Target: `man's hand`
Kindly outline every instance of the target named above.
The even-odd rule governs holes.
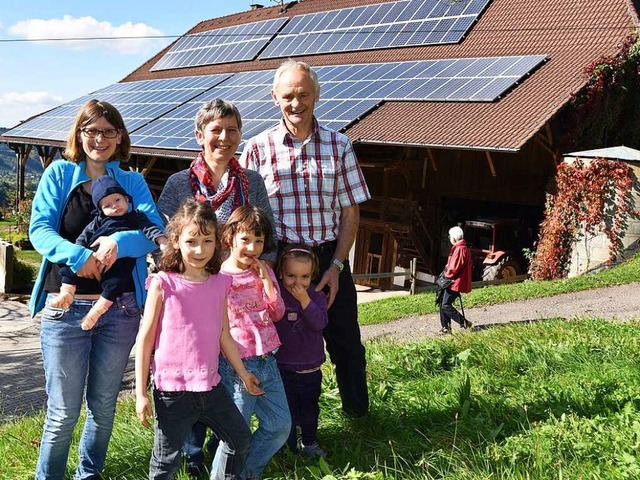
[[[319,292],[323,290],[325,286],[329,286],[329,292],[327,296],[327,308],[330,308],[334,301],[338,292],[339,288],[339,277],[340,273],[335,265],[331,265],[324,273],[316,288],[316,292]]]

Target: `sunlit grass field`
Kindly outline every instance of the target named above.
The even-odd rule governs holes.
[[[276,456],[262,478],[285,479],[441,479],[462,480],[631,479],[640,478],[638,451],[640,444],[640,334],[639,321],[621,322],[585,318],[569,321],[558,319],[541,322],[504,325],[476,332],[404,344],[383,340],[367,341],[367,352],[371,414],[363,419],[346,419],[341,413],[339,397],[332,367],[325,365],[319,436],[320,445],[330,454],[326,461],[311,461],[285,453]],[[632,260],[596,275],[552,282],[531,282],[478,289],[466,297],[466,305],[487,305],[640,280],[640,256]],[[103,479],[146,479],[153,432],[137,423],[133,398],[124,396],[119,403],[114,433]],[[41,414],[0,425],[0,479],[32,479],[43,420]],[[361,319],[372,324],[386,314],[387,319],[432,312],[433,294],[401,297],[360,305]],[[69,478],[76,463],[77,431],[71,451]],[[184,480],[189,478],[183,471],[176,478]]]
[[[330,455],[326,462],[310,461],[288,454],[278,455],[269,466],[264,478],[291,479],[355,479],[360,478],[391,479],[619,479],[640,477],[637,450],[640,444],[640,330],[637,323],[616,323],[597,319],[553,320],[538,323],[502,326],[479,332],[400,345],[387,340],[369,342],[367,351],[372,413],[364,419],[350,420],[341,415],[337,388],[331,368],[325,368],[319,441]],[[146,479],[153,430],[143,428],[135,418],[133,398],[127,397],[120,400],[115,429],[104,474],[105,479]],[[42,420],[41,415],[0,426],[0,479],[28,479],[36,462]],[[75,464],[76,435],[70,463]],[[177,478],[188,479],[183,472]]]

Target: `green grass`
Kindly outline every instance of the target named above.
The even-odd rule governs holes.
[[[267,479],[421,479],[482,480],[611,479],[640,478],[637,450],[640,446],[640,328],[636,322],[621,324],[593,318],[572,321],[554,320],[537,323],[501,326],[476,333],[401,345],[384,339],[367,343],[371,415],[361,420],[348,420],[341,416],[339,396],[332,369],[325,365],[319,441],[330,454],[329,461],[310,461],[290,455],[277,455],[264,474]],[[528,282],[477,289],[464,297],[467,306],[480,306],[634,282],[640,278],[640,254],[629,261],[598,274],[551,282]],[[120,400],[104,479],[146,479],[153,432],[137,423],[133,398]],[[0,426],[0,480],[30,478],[36,463],[43,416],[39,414]],[[380,323],[404,316],[434,313],[433,292],[414,296],[397,297],[359,305],[362,324]],[[69,466],[77,464],[76,450],[80,432],[75,432]],[[181,471],[178,480],[189,478]]]
[[[309,461],[290,455],[276,455],[263,478],[284,479],[437,479],[460,480],[495,479],[516,480],[640,478],[637,450],[640,445],[640,357],[640,327],[636,322],[617,323],[596,319],[569,320],[559,320],[502,326],[478,332],[406,344],[378,340],[367,343],[368,374],[370,379],[371,415],[363,419],[349,420],[341,416],[336,383],[331,368],[325,364],[319,440],[330,456],[326,462]],[[127,398],[120,401],[104,479],[146,479],[153,430],[143,428],[134,416],[134,400]],[[36,462],[42,417],[36,416],[0,426],[0,479],[29,478]],[[76,465],[75,453],[79,432],[75,433],[70,464]]]
[[[29,237],[25,234],[19,233],[17,227],[16,218],[15,216],[11,216],[4,219],[0,220],[0,238],[6,241],[14,244],[18,241],[25,240]]]
[[[608,286],[632,283],[640,281],[640,253],[620,264],[592,275],[584,275],[568,279],[549,281],[527,281],[516,284],[507,284],[474,289],[471,293],[464,295],[464,302],[466,307],[476,307],[504,303],[531,298],[538,298]],[[412,296],[406,296],[394,297],[370,302],[358,305],[360,325],[369,325],[389,322],[402,317],[429,314],[437,312],[437,308],[434,303],[434,290]]]
[[[16,249],[14,252],[17,259],[22,262],[30,265],[35,267],[39,267],[42,261],[42,256],[38,252],[34,250]]]

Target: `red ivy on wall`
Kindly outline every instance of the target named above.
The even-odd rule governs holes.
[[[599,158],[587,163],[577,160],[573,164],[563,163],[557,169],[555,195],[548,195],[544,222],[541,226],[538,244],[531,262],[531,275],[533,279],[544,280],[563,278],[568,274],[574,243],[587,235],[594,235],[601,232],[606,235],[610,243],[610,261],[615,260],[616,256],[622,249],[622,239],[627,229],[629,218],[639,215],[634,206],[632,192],[633,182],[630,167],[623,162]]]
[[[640,147],[640,72],[640,37],[636,34],[631,34],[621,45],[617,54],[605,57],[593,62],[584,69],[586,85],[573,95],[570,102],[554,121],[554,134],[559,138],[558,151],[564,152],[616,145],[626,145],[636,149]]]

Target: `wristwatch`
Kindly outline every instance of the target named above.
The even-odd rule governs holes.
[[[344,268],[344,264],[342,262],[335,258],[334,257],[331,261],[331,264],[337,267],[338,271],[341,272],[342,272]]]

